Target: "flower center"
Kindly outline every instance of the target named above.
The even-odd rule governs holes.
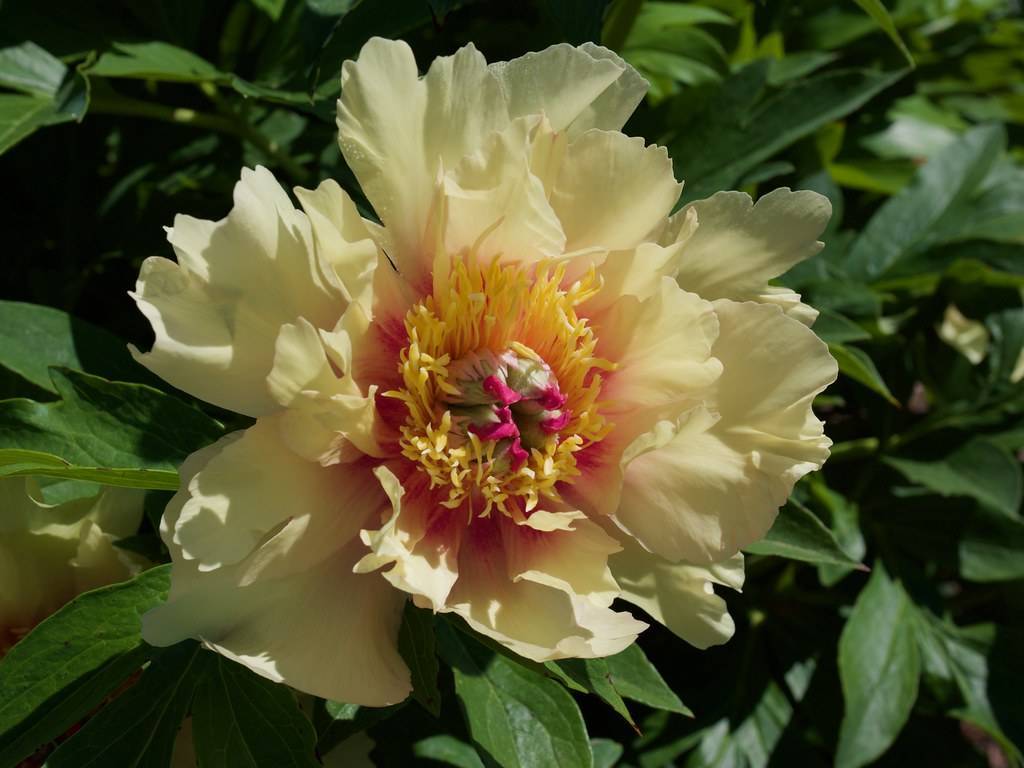
[[[593,273],[565,288],[565,268],[542,264],[527,268],[494,262],[487,267],[458,260],[444,279],[437,281],[433,293],[410,309],[405,321],[409,342],[399,357],[404,388],[385,393],[404,402],[409,412],[399,438],[403,455],[429,476],[431,488],[442,489],[442,504],[452,509],[466,507],[470,515],[489,515],[494,508],[516,519],[532,511],[543,497],[558,500],[557,484],[571,481],[579,474],[574,454],[605,436],[611,428],[599,413],[598,400],[603,372],[615,366],[593,354],[597,341],[585,318],[577,317],[576,307],[600,289]]]

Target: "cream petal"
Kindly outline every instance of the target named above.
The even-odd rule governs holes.
[[[633,68],[608,49],[589,43],[576,47],[563,43],[510,61],[491,64],[490,69],[498,79],[507,99],[509,113],[512,118],[543,112],[551,122],[555,131],[576,135],[592,128],[614,131],[620,130],[646,93],[648,84]]]
[[[345,61],[342,70],[342,92],[338,104],[339,141],[343,154],[392,239],[396,253],[390,253],[402,273],[415,283],[430,269],[422,248],[438,170],[454,167],[463,156],[482,145],[486,137],[509,123],[505,99],[496,77],[488,70],[485,60],[472,45],[465,46],[452,56],[436,58],[425,76],[420,79],[412,50],[404,42],[372,38],[362,49],[356,61]]]
[[[810,330],[771,305],[718,301],[714,303],[721,330],[712,352],[723,363],[722,375],[711,390],[707,407],[698,406],[675,421],[662,421],[652,431],[638,438],[624,454],[625,476],[615,520],[649,550],[675,562],[706,563],[720,561],[760,538],[770,527],[797,479],[822,465],[831,444],[811,410],[812,398],[836,378],[837,368],[826,347]]]
[[[644,300],[660,292],[665,277],[674,277],[678,270],[678,262],[686,242],[697,226],[696,212],[689,208],[676,219],[676,226],[672,240],[664,246],[655,242],[645,242],[631,249],[609,252],[597,268],[597,272],[603,283],[602,289],[581,307],[581,315],[590,316],[599,314],[607,309],[617,298],[628,295]]]
[[[566,250],[575,251],[590,247],[618,250],[636,247],[658,228],[678,200],[682,187],[674,178],[671,161],[664,147],[646,146],[642,138],[631,138],[617,132],[590,130],[569,143],[549,200],[566,235]]]
[[[282,433],[289,447],[297,453],[326,465],[336,462],[341,442],[350,443],[363,454],[378,456],[381,452],[375,436],[375,402],[376,386],[370,386],[364,395],[352,374],[353,345],[361,343],[367,332],[368,323],[360,304],[351,304],[334,332],[319,331],[302,318],[297,324],[283,326],[276,345],[274,365],[268,379],[268,386],[275,399],[288,408],[281,415]]]
[[[296,539],[293,543],[296,548],[288,568],[311,567],[358,534],[367,517],[387,503],[382,494],[374,488],[372,475],[360,464],[342,464],[326,467],[297,455],[287,447],[281,433],[281,416],[259,419],[252,428],[228,436],[189,458],[181,469],[182,487],[169,504],[161,524],[161,533],[176,562],[188,565],[198,573],[216,570],[252,557],[269,536],[285,531]]]
[[[445,175],[443,186],[446,210],[444,239],[446,251],[454,254],[468,249],[484,262],[499,255],[506,260],[529,262],[561,255],[566,243],[558,217],[548,202],[543,184],[530,170],[531,142],[541,119],[537,117],[516,119],[504,130],[490,136],[481,148],[463,158],[454,169]]]
[[[696,231],[688,238],[679,261],[678,280],[681,286],[708,299],[761,300],[765,296],[778,298],[768,288],[769,281],[780,276],[795,264],[817,253],[823,245],[817,240],[824,230],[831,215],[831,205],[827,198],[813,191],[793,191],[781,187],[763,196],[754,204],[747,194],[740,192],[720,192],[709,198],[691,203],[684,210],[696,211],[698,225]],[[663,238],[671,237],[671,229]]]
[[[435,612],[444,610],[449,595],[458,577],[458,554],[462,528],[465,524],[459,513],[433,502],[425,481],[415,475],[409,478],[410,489],[405,489],[400,481],[387,467],[380,466],[374,472],[391,501],[392,514],[380,529],[361,531],[362,541],[372,550],[356,564],[356,573],[367,573],[391,565],[381,575],[396,588],[413,595],[417,605],[430,608]]]
[[[360,303],[369,312],[371,307],[373,275],[378,262],[378,248],[376,240],[351,199],[334,180],[324,180],[315,190],[296,188],[295,193],[309,219],[320,260],[338,280],[348,300]]]
[[[178,562],[172,572],[172,592],[168,602],[143,615],[143,637],[153,645],[166,646],[190,637],[201,639],[208,647],[267,678],[317,696],[368,706],[384,706],[402,701],[410,691],[410,675],[396,647],[405,596],[376,575],[357,575],[351,569],[364,549],[356,538],[319,562],[281,575],[265,573],[247,584],[244,576],[250,564],[245,561],[191,578],[182,586],[177,585]],[[276,547],[274,539],[265,546]]]
[[[627,294],[592,319],[598,339],[596,354],[617,364],[617,370],[607,375],[602,389],[603,413],[614,427],[604,439],[583,451],[577,463],[582,475],[562,491],[565,499],[596,518],[613,513],[618,506],[623,481],[622,454],[636,438],[653,427],[659,419],[672,418],[701,399],[721,372],[721,364],[712,355],[712,348],[718,333],[718,321],[712,305],[693,294],[682,291],[671,278],[662,278],[655,294],[642,301]]]
[[[501,526],[514,524],[491,518],[476,518],[466,529],[460,549],[459,577],[448,600],[448,608],[464,618],[473,629],[502,643],[515,652],[536,661],[564,658],[591,658],[611,655],[626,648],[646,626],[626,613],[612,611],[598,599],[576,594],[567,583],[554,586],[525,578],[514,580],[509,577],[510,565],[506,555]],[[547,535],[565,535],[563,531]]]
[[[670,562],[648,552],[635,542],[623,542],[624,550],[610,559],[612,572],[620,587],[622,599],[636,605],[679,637],[698,648],[703,649],[726,642],[732,637],[735,627],[724,600],[714,592],[713,584],[719,584],[739,591],[744,583],[743,554],[737,554],[722,562],[704,566]]]
[[[978,365],[984,360],[988,353],[990,342],[989,332],[983,323],[970,319],[963,315],[955,305],[948,305],[945,311],[942,322],[936,329],[939,338],[965,357],[973,365]]]
[[[578,512],[558,515],[571,518],[564,524],[568,527],[552,529],[552,520],[539,521],[543,529],[537,529],[538,522],[530,522],[539,514],[535,511],[523,524],[504,525],[503,540],[510,578],[514,581],[526,580],[556,588],[568,593],[587,598],[604,607],[608,607],[619,594],[619,589],[608,566],[608,557],[621,550],[619,543],[605,532],[601,527]]]
[[[27,630],[83,591],[126,579],[138,572],[143,563],[140,559],[114,546],[113,541],[136,533],[143,514],[144,492],[132,489],[107,488],[95,496],[79,498],[58,505],[44,504],[37,482],[32,478],[0,478],[0,642],[1,651],[9,630]]]
[[[315,253],[308,219],[292,206],[286,194],[266,168],[252,170],[245,169],[234,191],[234,207],[227,217],[215,223],[178,215],[167,237],[177,252],[178,264],[155,256],[144,262],[133,297],[153,328],[156,337],[151,351],[144,354],[131,348],[137,360],[169,383],[211,403],[254,417],[279,409],[266,387],[265,378],[271,367],[279,327],[302,316],[318,327],[332,328],[345,304],[343,295],[329,284]]]

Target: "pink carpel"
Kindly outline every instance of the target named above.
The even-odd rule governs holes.
[[[493,374],[486,377],[482,383],[482,388],[497,399],[504,407],[518,402],[522,399],[522,395],[511,388],[504,382],[499,379],[496,375]]]

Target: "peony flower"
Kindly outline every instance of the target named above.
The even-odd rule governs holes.
[[[126,579],[138,572],[140,564],[137,558],[114,546],[114,541],[132,535],[137,531],[143,512],[143,493],[135,490],[111,488],[91,497],[77,499],[56,505],[44,503],[37,481],[30,478],[13,477],[0,479],[0,646],[0,656],[29,630],[81,592]]]
[[[146,260],[133,296],[155,330],[155,345],[137,359],[168,382],[213,404],[256,418],[255,424],[190,456],[160,529],[174,560],[169,600],[143,617],[145,639],[160,646],[192,636],[267,677],[320,696],[373,706],[399,701],[410,692],[409,673],[395,646],[404,602],[459,616],[473,629],[536,661],[615,654],[647,626],[614,601],[630,602],[698,648],[725,641],[734,629],[715,584],[739,589],[743,578],[741,549],[765,534],[798,477],[821,466],[830,445],[810,403],[836,376],[836,365],[808,325],[815,313],[771,280],[816,251],[831,208],[817,193],[776,190],[754,204],[745,193],[721,193],[671,214],[681,192],[666,151],[619,132],[647,88],[635,71],[602,47],[561,45],[491,66],[472,45],[435,61],[422,78],[406,44],[374,38],[343,68],[338,121],[340,146],[380,221],[369,220],[333,180],[296,192],[301,212],[266,169],[243,170],[228,217],[215,223],[179,215],[168,233],[178,260]]]
[[[983,323],[967,318],[956,306],[951,304],[945,310],[942,323],[935,328],[939,338],[969,360],[972,365],[978,365],[984,360],[988,353],[990,342],[989,332]]]

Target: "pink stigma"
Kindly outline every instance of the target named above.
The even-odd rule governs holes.
[[[522,395],[511,388],[496,376],[492,374],[484,379],[482,383],[482,388],[497,399],[502,405],[507,406],[522,400]]]
[[[560,415],[541,421],[540,426],[545,433],[552,434],[557,432],[565,428],[571,417],[569,410],[563,410]]]

